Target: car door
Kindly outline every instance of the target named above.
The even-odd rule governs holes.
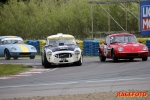
[[[105,41],[106,41],[104,45],[104,54],[107,58],[108,54],[108,47],[110,43],[110,38],[108,37],[106,37]]]

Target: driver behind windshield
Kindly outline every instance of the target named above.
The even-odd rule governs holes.
[[[57,45],[59,44],[55,41],[57,40],[50,40],[49,42],[49,46],[50,45],[54,46]]]

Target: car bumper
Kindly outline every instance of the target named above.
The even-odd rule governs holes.
[[[71,51],[70,52],[66,51],[68,52],[63,52],[59,51],[61,52],[56,52],[51,55],[52,56],[47,56],[48,63],[49,62],[53,64],[65,64],[72,63],[76,62],[80,60],[81,54],[77,55],[73,54],[75,53]],[[64,54],[64,55],[63,56],[63,54]],[[66,55],[65,56],[65,54],[66,54]],[[68,54],[69,54],[69,55],[68,56]]]
[[[26,57],[35,56],[36,54],[36,52],[10,52],[10,55],[13,57]]]
[[[148,57],[148,52],[144,52],[142,51],[140,52],[120,52],[116,53],[116,57],[119,58],[139,58]]]

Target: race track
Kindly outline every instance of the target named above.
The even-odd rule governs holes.
[[[49,68],[49,70],[39,74],[35,74],[28,76],[22,76],[14,78],[6,79],[0,79],[0,98],[26,97],[39,96],[46,96],[64,94],[75,94],[88,93],[106,91],[110,91],[133,90],[150,90],[150,59],[149,57],[148,61],[143,61],[140,59],[135,59],[134,61],[122,60],[121,60],[117,63],[113,63],[111,59],[107,59],[106,62],[100,62],[98,57],[84,57],[83,65],[81,66],[76,66],[72,65],[66,66],[56,66],[53,68]],[[41,64],[41,60],[40,58],[32,60],[31,60],[27,58],[21,58],[17,60],[10,59],[12,60],[8,60],[0,59],[0,63],[19,63],[23,64],[32,65],[37,69],[44,69]]]

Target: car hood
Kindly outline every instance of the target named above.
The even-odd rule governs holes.
[[[19,51],[24,52],[33,52],[31,51],[36,52],[36,48],[35,50],[31,49],[31,47],[35,47],[34,46],[26,44],[9,44],[8,43],[7,48],[11,48],[10,49],[13,47],[17,49],[15,52],[21,52]]]
[[[138,43],[119,43],[118,42],[117,47],[121,47],[126,51],[136,50],[139,51],[143,49],[141,48],[145,45],[144,44]]]
[[[77,48],[79,47],[76,45],[64,45],[62,46],[57,46],[57,47],[55,46],[51,46],[49,47],[52,51],[53,52],[66,50],[70,51],[74,51],[76,47]]]
[[[21,46],[28,47],[34,47],[32,45],[24,44],[10,44],[6,46],[15,47]]]

